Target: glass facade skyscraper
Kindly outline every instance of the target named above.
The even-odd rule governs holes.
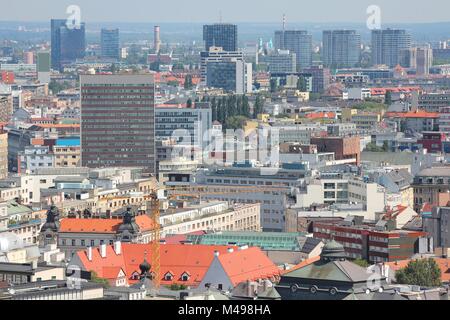
[[[51,19],[51,65],[54,70],[61,70],[64,65],[65,64],[73,62],[85,56],[86,45],[85,34],[85,25],[83,22],[79,28],[69,29],[66,25],[66,20],[60,19]]]
[[[297,66],[297,70],[298,72],[305,68],[309,68],[312,64],[312,36],[307,31],[295,30],[285,30],[281,31],[275,31],[275,49],[288,50],[296,54]]]
[[[211,25],[203,25],[203,39],[205,42],[205,51],[209,51],[211,47],[222,47],[224,51],[238,51],[238,42],[237,25],[231,24],[213,24]]]
[[[117,61],[120,57],[119,33],[119,29],[102,29],[101,32],[101,56],[104,58],[117,59]]]
[[[333,68],[351,68],[356,66],[360,63],[361,53],[361,36],[353,30],[328,30],[323,32],[323,42],[322,59],[325,66]]]
[[[372,65],[386,65],[390,67],[394,67],[401,63],[401,54],[403,50],[409,50],[411,47],[411,35],[404,30],[392,29],[387,29],[383,30],[372,30]]]

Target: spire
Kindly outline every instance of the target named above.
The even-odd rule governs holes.
[[[287,15],[283,14],[282,25],[282,31],[284,32],[286,29],[286,16]]]

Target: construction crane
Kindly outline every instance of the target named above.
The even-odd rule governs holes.
[[[239,193],[259,193],[267,191],[280,191],[280,187],[287,188],[284,186],[260,187],[253,186],[251,187],[232,186],[234,188],[228,191],[214,192],[207,191],[206,188],[198,186],[191,186],[187,187],[170,187],[165,190],[172,192],[166,196],[168,200],[174,199],[178,197],[193,198],[201,199],[201,195],[219,195]],[[160,201],[156,192],[151,194],[152,200],[146,204],[150,203],[151,211],[151,217],[155,226],[154,233],[154,238],[151,245],[152,269],[152,282],[155,289],[158,290],[161,284],[160,263],[160,240],[162,228],[160,222]],[[148,207],[150,207],[147,204],[147,211],[150,211]]]

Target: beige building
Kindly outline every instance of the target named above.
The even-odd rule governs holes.
[[[162,209],[160,220],[163,230],[163,235],[174,234],[182,234],[205,230],[216,231],[261,231],[260,220],[260,203],[250,204],[239,204],[232,206],[225,201],[212,201],[194,205],[178,204],[183,207],[168,208]]]
[[[0,179],[4,179],[8,177],[8,134],[6,133],[1,133],[0,136]]]
[[[53,148],[55,163],[55,167],[80,167],[81,151],[80,146],[54,146]]]

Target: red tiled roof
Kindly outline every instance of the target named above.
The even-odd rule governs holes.
[[[422,111],[423,110],[419,110],[415,112],[414,111],[408,112],[387,112],[385,115],[386,118],[439,118],[439,113]]]
[[[214,258],[214,251],[219,253],[219,259],[233,283],[238,283],[244,281],[261,277],[270,277],[279,274],[279,270],[264,254],[259,248],[251,248],[239,251],[235,248],[233,253],[228,252],[229,246],[201,245],[161,244],[160,251],[160,273],[162,286],[176,283],[191,286],[198,286],[209,268]],[[117,276],[111,271],[113,267],[123,269],[131,285],[139,281],[131,278],[134,273],[140,274],[139,266],[143,261],[145,257],[151,266],[152,256],[151,244],[138,244],[122,243],[122,254],[118,255],[114,252],[113,246],[106,246],[106,258],[102,258],[98,248],[92,250],[92,261],[88,261],[86,250],[77,252],[77,255],[85,269],[89,271],[95,271],[99,277],[111,280],[107,277],[113,275],[114,280]],[[165,280],[163,276],[169,272],[174,275],[172,280]],[[182,281],[181,276],[186,273],[191,277],[186,281]],[[103,269],[107,266],[111,269]]]
[[[308,119],[320,119],[324,118],[329,119],[334,119],[336,116],[337,115],[333,112],[318,112],[316,113],[309,113],[304,116]]]
[[[60,221],[60,232],[73,233],[116,233],[118,228],[122,222],[122,219],[83,219],[69,218],[65,218]],[[154,228],[153,220],[149,216],[145,215],[141,215],[136,217],[136,224],[140,227],[141,231],[148,231]]]
[[[235,287],[239,283],[249,280],[256,280],[274,277],[280,275],[280,271],[276,265],[257,247],[253,247],[235,252],[222,255],[219,255],[218,259],[222,265],[229,278]]]
[[[371,95],[385,95],[387,91],[389,91],[393,93],[409,93],[415,91],[419,91],[422,89],[419,87],[388,87],[384,88],[371,88]]]

